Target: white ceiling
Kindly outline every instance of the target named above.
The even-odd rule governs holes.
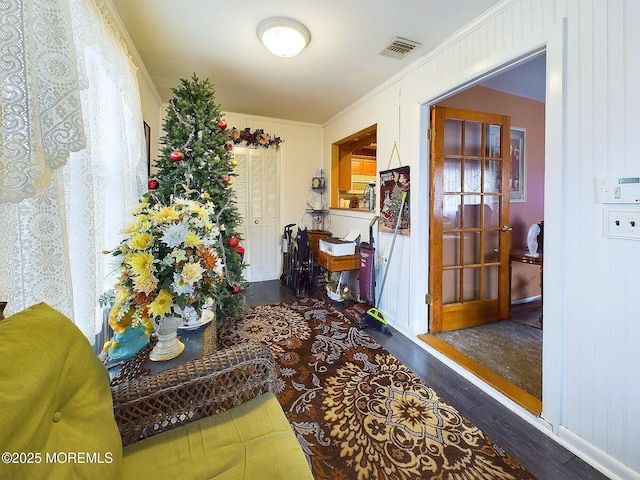
[[[322,124],[416,60],[500,0],[243,0],[234,2],[214,0],[111,0],[114,5],[163,101],[168,101],[181,78],[190,78],[194,72],[199,78],[208,78],[215,84],[217,101],[225,111]],[[269,53],[256,37],[256,27],[262,20],[272,16],[287,16],[304,23],[311,32],[311,43],[299,56],[291,58],[278,58]],[[421,46],[401,60],[381,56],[377,54],[396,35],[419,42]]]

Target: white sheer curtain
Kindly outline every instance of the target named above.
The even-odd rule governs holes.
[[[110,285],[108,258],[100,252],[116,245],[121,230],[138,198],[146,189],[146,168],[143,124],[135,68],[115,28],[93,0],[8,0],[7,7],[0,22],[0,28],[10,26],[16,37],[26,39],[11,50],[0,39],[0,81],[6,111],[19,113],[25,119],[20,140],[16,134],[16,122],[4,115],[0,127],[1,156],[0,175],[11,180],[0,183],[0,235],[0,299],[9,301],[6,313],[13,313],[43,300],[71,317],[91,341],[102,323],[97,301],[100,294]],[[51,56],[47,68],[39,68],[43,55]],[[15,143],[25,145],[21,151],[9,148]],[[6,68],[10,63],[15,72]]]

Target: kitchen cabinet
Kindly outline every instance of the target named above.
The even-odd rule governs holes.
[[[358,175],[375,176],[377,172],[376,171],[376,161],[375,157],[365,157],[353,155],[351,157],[351,175]]]

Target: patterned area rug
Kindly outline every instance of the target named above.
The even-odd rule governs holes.
[[[456,410],[442,401],[438,395],[405,366],[367,334],[357,328],[339,312],[322,301],[310,299],[295,303],[252,307],[245,317],[229,321],[218,337],[221,347],[249,341],[262,342],[270,346],[279,368],[278,398],[301,444],[317,480],[420,479],[531,479],[535,477]]]

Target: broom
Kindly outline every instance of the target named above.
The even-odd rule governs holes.
[[[379,295],[375,306],[366,311],[368,317],[382,324],[382,332],[390,335],[392,334],[387,325],[388,323],[383,314],[378,308],[379,304],[384,288],[391,259],[393,252],[399,226],[406,199],[407,192],[402,193],[401,205],[399,210],[391,245],[387,262]]]

